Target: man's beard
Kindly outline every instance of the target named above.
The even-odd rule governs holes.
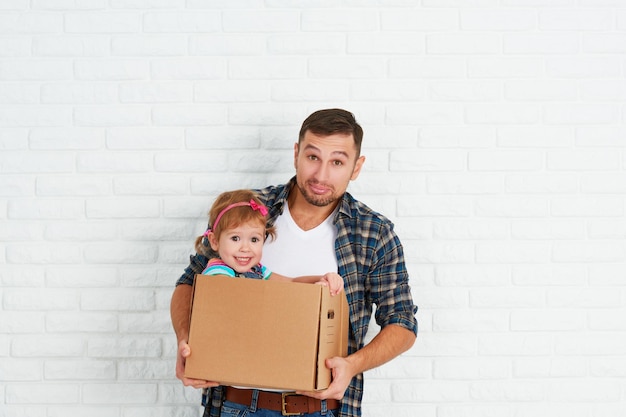
[[[334,188],[330,187],[328,188],[331,190],[331,194],[327,196],[320,196],[309,193],[307,189],[303,185],[302,187],[298,182],[297,185],[302,195],[307,202],[312,205],[319,207],[324,207],[329,205],[337,201],[337,197],[334,192]],[[311,183],[309,180],[307,183]],[[313,183],[316,184],[316,182]]]

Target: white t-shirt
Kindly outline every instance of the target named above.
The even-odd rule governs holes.
[[[282,213],[276,220],[274,225],[276,229],[276,239],[268,238],[264,245],[261,263],[272,271],[291,278],[306,275],[322,275],[328,272],[337,272],[338,266],[335,251],[335,242],[337,234],[336,228],[332,223],[335,212],[331,213],[321,224],[310,230],[304,231],[297,225],[291,216],[287,202],[285,202]]]

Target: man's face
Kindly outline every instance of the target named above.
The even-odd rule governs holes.
[[[294,146],[294,162],[298,189],[308,203],[320,207],[327,206],[337,202],[344,194],[351,180],[355,180],[358,176],[365,158],[362,156],[358,157],[352,134],[335,134],[327,136],[320,136],[307,131],[301,141]]]

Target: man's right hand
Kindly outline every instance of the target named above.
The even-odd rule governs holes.
[[[188,378],[184,376],[186,358],[191,354],[191,350],[189,346],[186,341],[180,341],[178,346],[178,350],[176,364],[176,377],[182,381],[185,386],[190,386],[196,388],[205,388],[214,387],[220,385],[217,382]]]

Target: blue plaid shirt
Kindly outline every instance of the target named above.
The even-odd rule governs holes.
[[[338,262],[338,273],[344,278],[344,287],[350,310],[350,327],[348,353],[353,353],[363,347],[374,305],[376,305],[375,321],[382,327],[392,324],[406,328],[417,334],[417,321],[415,315],[417,309],[412,300],[401,242],[393,230],[393,222],[353,198],[349,193],[345,193],[340,203],[333,222],[338,231],[335,243],[335,250]],[[268,225],[273,225],[277,217],[281,215],[290,190],[295,184],[295,177],[287,184],[268,187],[257,191],[260,199],[269,209]],[[359,374],[353,378],[341,402],[339,417],[353,417],[361,415],[361,403],[363,392],[363,375]],[[208,390],[205,394],[203,403],[208,407],[204,416],[219,417],[223,391],[221,386]],[[193,284],[194,275],[201,273],[208,259],[200,254],[191,257],[190,264],[176,284]]]

